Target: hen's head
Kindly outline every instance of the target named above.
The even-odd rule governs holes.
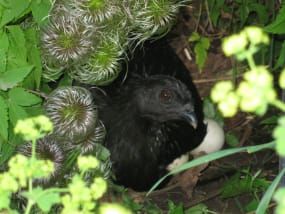
[[[147,118],[154,121],[162,122],[180,120],[184,120],[186,121],[195,128],[197,127],[197,118],[195,114],[195,108],[194,110],[195,103],[194,99],[191,93],[185,84],[173,77],[164,75],[153,75],[155,76],[150,76],[140,80],[141,81],[136,82],[135,87],[131,87],[128,89],[132,89],[133,99],[137,108],[140,117]]]

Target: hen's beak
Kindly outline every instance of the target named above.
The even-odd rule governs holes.
[[[195,129],[196,129],[198,125],[198,121],[196,116],[194,112],[184,112],[182,113],[181,114],[181,115],[183,118],[184,119]]]

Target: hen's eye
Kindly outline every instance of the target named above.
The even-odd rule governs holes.
[[[167,89],[164,89],[160,91],[159,97],[162,102],[166,103],[170,103],[172,100],[172,95],[171,91]]]

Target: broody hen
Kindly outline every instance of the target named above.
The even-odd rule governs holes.
[[[188,73],[188,71],[173,52],[171,48],[163,40],[158,42],[145,44],[143,50],[137,50],[127,67],[129,71],[128,77],[120,87],[118,86],[106,89],[108,96],[108,101],[99,107],[99,115],[105,125],[107,132],[105,146],[111,151],[111,159],[113,163],[113,168],[116,178],[116,182],[139,191],[146,190],[152,186],[154,182],[166,173],[167,165],[171,163],[174,159],[198,146],[202,141],[206,133],[206,126],[203,122],[204,117],[202,110],[201,99]]]

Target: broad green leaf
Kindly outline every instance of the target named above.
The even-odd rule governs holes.
[[[9,46],[9,42],[8,37],[5,31],[1,32],[0,33],[0,73],[2,73],[6,71],[7,59],[7,53]]]
[[[9,34],[8,34],[10,45],[8,53],[9,60],[8,64],[9,68],[15,68],[21,66],[21,67],[27,65],[27,56],[26,41],[24,33],[20,26],[16,25],[12,25],[7,27]]]
[[[202,47],[206,49],[207,50],[210,46],[210,40],[209,39],[205,37],[201,37],[201,43]]]
[[[28,116],[24,108],[18,105],[11,102],[10,101],[8,105],[9,107],[9,117],[11,122],[13,126],[15,126],[18,120],[21,119],[27,118]]]
[[[10,202],[11,192],[6,191],[4,192],[2,191],[0,195],[0,210],[9,208]]]
[[[197,43],[194,48],[195,55],[196,59],[196,63],[198,66],[200,70],[205,64],[207,57],[207,52],[206,50],[201,43]]]
[[[195,42],[199,41],[201,37],[200,36],[197,32],[193,32],[189,38],[188,40],[191,42]]]
[[[30,1],[28,0],[21,0],[21,2],[18,1],[20,0],[11,0],[6,3],[2,13],[2,18],[0,21],[0,28],[12,21],[16,21],[18,18],[22,17],[22,15],[26,14],[29,7]]]
[[[51,8],[51,1],[49,0],[40,0],[36,1],[34,0],[31,5],[32,11],[33,16],[37,24],[41,25],[39,26],[46,24],[48,21],[48,15]]]
[[[11,21],[15,18],[13,12],[11,8],[5,8],[2,12],[2,14],[0,24],[0,28],[1,28],[5,25]]]
[[[30,93],[25,90],[26,89],[15,87],[17,88],[12,88],[8,93],[10,100],[14,103],[20,106],[30,106],[35,105],[41,102],[42,101],[41,98],[36,95]]]
[[[8,108],[7,104],[5,100],[1,95],[0,98],[0,134],[1,136],[5,141],[8,140]]]
[[[19,0],[10,0],[11,2],[11,6],[12,12],[15,18],[19,18],[20,17],[24,14],[25,14],[27,9],[28,9],[30,4],[30,0],[20,0],[20,3]],[[14,21],[16,21],[15,19]]]
[[[33,201],[37,201],[37,200],[43,192],[44,191],[42,187],[36,187],[31,190],[33,191],[24,191],[23,190],[22,195],[28,199]]]
[[[37,204],[42,211],[47,212],[49,211],[54,204],[60,203],[61,199],[59,195],[59,193],[51,192],[47,193],[45,193],[40,196],[37,200]]]
[[[2,90],[6,90],[11,88],[15,86],[22,81],[23,81],[26,76],[32,71],[33,67],[34,66],[28,66],[26,67],[13,69],[9,70],[4,73],[0,74],[0,89]]]
[[[25,107],[25,109],[29,117],[32,117],[44,114],[44,112],[41,104],[36,104],[38,105],[34,105],[29,107]]]
[[[19,135],[15,135],[14,132],[13,127],[10,121],[8,131],[9,141],[4,142],[1,144],[1,152],[2,154],[0,156],[0,165],[6,162],[11,156],[14,152],[16,148],[16,146],[23,142],[22,137]]]
[[[27,59],[29,64],[33,64],[35,67],[29,75],[28,75],[23,84],[24,87],[32,89],[36,89],[39,90],[41,81],[42,69],[41,56],[40,56],[38,36],[37,31],[33,28],[31,28],[25,31],[26,45],[27,50],[29,50],[27,54]]]
[[[283,4],[277,15],[276,19],[270,24],[264,27],[263,30],[270,33],[277,34],[284,34],[285,32],[285,3],[283,3]]]

